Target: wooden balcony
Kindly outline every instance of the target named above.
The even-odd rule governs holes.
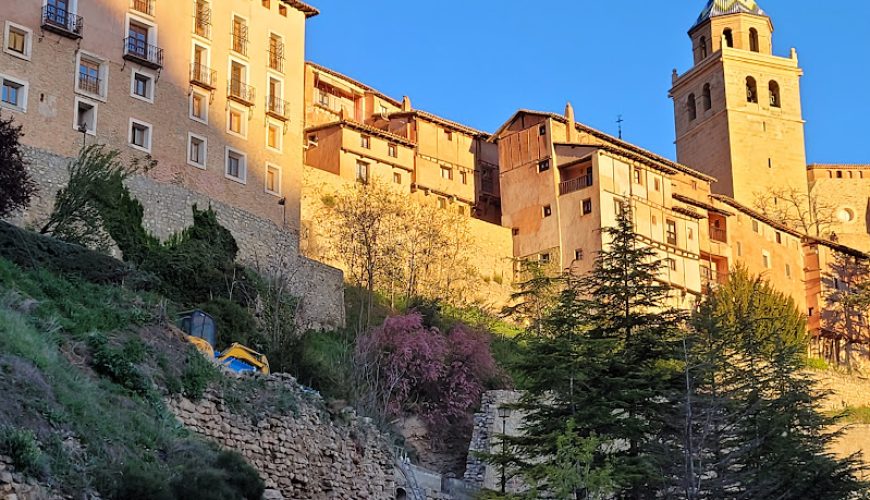
[[[592,185],[592,180],[590,176],[584,175],[576,178],[561,182],[559,185],[559,195],[565,195],[583,189]]]

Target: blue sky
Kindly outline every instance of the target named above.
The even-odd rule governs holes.
[[[617,115],[624,115],[624,139],[674,159],[673,105],[667,96],[673,67],[683,74],[691,65],[691,44],[686,34],[706,0],[657,1],[641,0],[369,0],[310,0],[322,13],[308,22],[307,58],[364,82],[396,98],[409,95],[414,106],[486,131],[493,131],[521,107],[562,113],[566,100],[573,102],[579,121],[615,135]],[[870,163],[870,49],[870,2],[859,0],[817,2],[785,0],[758,0],[774,21],[774,52],[784,56],[795,46],[805,73],[802,83],[804,118],[807,122],[808,162]]]

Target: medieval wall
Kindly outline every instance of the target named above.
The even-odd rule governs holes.
[[[180,185],[158,182],[146,176],[136,176],[126,182],[132,194],[145,208],[144,227],[162,240],[192,224],[192,205],[205,208],[211,205],[216,212],[220,223],[230,230],[238,243],[240,262],[266,272],[280,272],[291,280],[291,294],[301,298],[300,321],[304,328],[336,328],[344,325],[343,273],[339,270],[299,255],[298,233],[241,209],[215,201],[202,194],[190,190]],[[47,219],[53,207],[55,195],[68,181],[67,167],[69,159],[34,148],[25,148],[25,155],[32,176],[37,182],[39,191],[28,210],[11,221],[19,225],[36,228]]]
[[[202,400],[195,402],[182,398],[170,400],[168,406],[185,427],[227,448],[241,453],[259,472],[267,487],[265,498],[297,500],[344,499],[396,499],[396,472],[390,446],[384,436],[365,419],[358,418],[350,408],[332,420],[324,409],[319,396],[303,392],[293,378],[287,375],[273,375],[263,379],[267,390],[289,391],[296,402],[296,408],[283,414],[266,414],[256,421],[247,416],[234,413],[220,395],[214,392],[207,392]]]

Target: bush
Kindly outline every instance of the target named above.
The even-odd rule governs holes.
[[[6,119],[0,118],[0,169],[0,218],[27,207],[31,198],[36,191],[36,186],[27,170],[20,144],[20,138],[24,135],[21,131],[21,126],[14,125],[12,118]]]
[[[256,471],[238,453],[227,451],[215,452],[201,445],[193,448],[195,455],[188,453],[176,467],[179,472],[169,485],[176,499],[183,500],[237,500],[241,498],[247,500],[260,500],[266,488]]]
[[[256,349],[262,349],[262,340],[255,321],[248,309],[231,300],[224,298],[215,298],[199,307],[214,318],[217,329],[217,345],[221,348],[225,348],[234,342],[240,343]]]
[[[221,451],[215,462],[216,467],[226,472],[228,476],[227,483],[243,498],[247,500],[259,500],[262,496],[265,489],[265,485],[254,468],[238,453],[227,451]]]
[[[201,353],[193,347],[190,347],[185,368],[181,376],[181,390],[182,394],[191,399],[197,400],[201,399],[205,391],[211,383],[220,377],[220,373],[217,367]]]
[[[38,477],[42,477],[46,472],[46,466],[43,454],[40,450],[36,437],[32,432],[28,430],[7,427],[5,428],[0,428],[0,453],[4,454],[10,457],[15,468],[19,471],[31,476]]]
[[[174,500],[174,496],[167,483],[167,479],[164,473],[155,467],[138,464],[129,464],[125,468],[118,486],[111,496],[112,500]]]
[[[110,346],[108,339],[105,335],[98,333],[89,335],[88,344],[92,351],[92,364],[95,370],[125,388],[143,396],[148,395],[152,387],[151,383],[143,374],[136,365],[141,362],[145,352],[135,348],[125,348],[121,349]]]

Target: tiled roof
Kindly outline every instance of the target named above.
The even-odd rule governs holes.
[[[678,193],[673,193],[672,198],[683,203],[706,209],[711,212],[717,213],[724,216],[733,216],[735,213],[720,208],[708,203],[703,202],[690,197],[685,196]]]
[[[765,13],[754,0],[710,0],[704,8],[696,21],[695,27],[714,17],[740,13],[745,13],[762,16],[766,15]]]
[[[306,64],[317,70],[328,74],[332,76],[346,81],[371,93],[375,94],[383,99],[388,101],[398,107],[401,107],[402,103],[391,97],[361,82],[336,71],[316,63],[309,61]]]
[[[296,9],[302,12],[306,15],[306,19],[320,14],[319,10],[301,1],[297,0],[282,0],[283,2]]]
[[[738,202],[734,199],[724,195],[714,194],[712,197],[738,210],[738,211],[757,219],[774,228],[800,238],[806,237],[806,235],[786,225],[772,219]]]
[[[350,120],[341,120],[338,121],[310,127],[305,129],[305,133],[314,132],[340,126],[341,127],[346,127],[372,135],[386,139],[393,142],[413,148],[417,145],[410,140],[404,137],[385,130]]]
[[[575,122],[575,128],[580,131],[586,133],[613,145],[622,150],[636,154],[648,161],[658,162],[662,165],[711,183],[716,182],[716,178],[702,173],[689,167],[673,161],[620,139],[578,122]],[[521,109],[514,114],[504,125],[490,137],[490,140],[495,140],[499,134],[505,130],[520,114],[530,114],[548,117],[561,123],[567,124],[567,119],[563,116],[555,113]],[[593,143],[588,146],[595,146]]]
[[[488,138],[491,135],[487,132],[475,129],[459,123],[438,116],[421,110],[413,110],[409,111],[400,111],[391,113],[389,117],[416,116],[442,125],[470,135]]]

